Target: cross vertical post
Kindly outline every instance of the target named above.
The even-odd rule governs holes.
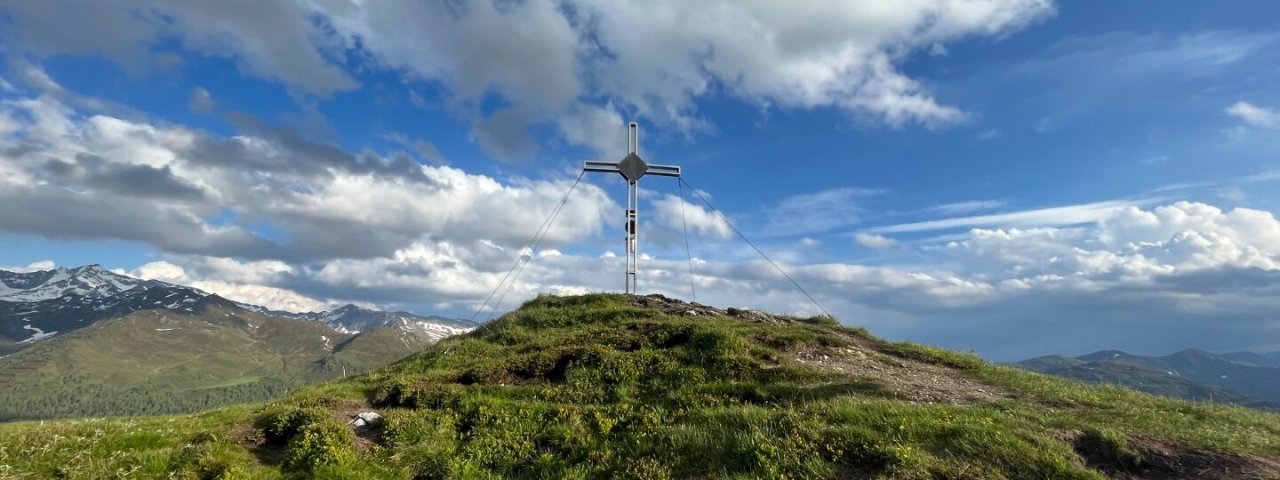
[[[673,177],[680,177],[680,166],[646,164],[639,155],[639,128],[637,122],[630,122],[628,126],[628,137],[627,141],[628,153],[624,159],[618,162],[585,161],[584,172],[619,173],[628,181],[625,232],[626,252],[625,293],[638,294],[638,180],[646,174]]]
[[[637,234],[638,218],[638,178],[634,179],[628,179],[628,196],[626,232],[627,260],[626,283],[625,289],[626,293],[637,293],[638,249],[638,238]],[[637,122],[630,122],[628,129],[628,157],[632,155],[638,156],[638,126]]]

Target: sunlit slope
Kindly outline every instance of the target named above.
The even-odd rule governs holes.
[[[0,478],[108,478],[197,478],[1108,478],[1265,478],[1280,474],[1280,416],[1247,409],[1169,400],[1123,389],[1095,387],[983,362],[979,358],[907,344],[890,344],[824,319],[797,319],[736,310],[725,311],[658,298],[611,295],[541,297],[472,334],[448,339],[407,359],[368,375],[301,389],[280,402],[179,417],[0,425]],[[346,424],[353,414],[372,409],[387,419],[377,428],[354,428]]]
[[[301,385],[360,373],[404,357],[422,348],[427,343],[407,333],[380,329],[356,336],[338,333],[320,322],[269,317],[252,313],[222,299],[209,296],[190,312],[161,309],[139,311],[54,337],[0,359],[0,420],[133,414],[190,412],[232,404],[273,399]]]

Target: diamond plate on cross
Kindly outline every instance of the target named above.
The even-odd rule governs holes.
[[[618,165],[618,170],[629,182],[634,183],[638,181],[648,170],[648,165],[635,153],[629,153]]]

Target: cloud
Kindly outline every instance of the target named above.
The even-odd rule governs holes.
[[[110,162],[102,157],[89,153],[80,152],[69,162],[53,158],[46,161],[42,168],[44,174],[62,181],[66,184],[73,184],[121,195],[152,199],[160,201],[177,201],[198,200],[203,197],[203,192],[196,187],[176,177],[169,166],[159,168],[146,165],[127,165]]]
[[[621,151],[617,139],[591,135],[587,124],[612,121],[621,112],[688,134],[706,127],[696,108],[697,99],[721,94],[764,107],[840,109],[872,122],[896,127],[914,124],[935,128],[965,120],[966,112],[936,100],[923,81],[909,76],[899,67],[912,52],[942,52],[945,44],[970,37],[1006,35],[1054,13],[1050,0],[933,0],[887,5],[875,2],[832,3],[815,1],[771,3],[591,0],[500,2],[485,0],[450,2],[324,0],[268,3],[184,2],[157,4],[135,0],[87,5],[67,0],[6,5],[9,42],[38,56],[102,54],[135,71],[144,71],[173,55],[174,48],[230,59],[246,74],[282,82],[297,92],[323,96],[360,86],[349,70],[392,71],[411,81],[443,85],[449,94],[446,103],[474,124],[474,135],[487,150],[502,158],[519,159],[531,155],[527,131],[535,125],[553,125],[567,141],[608,153]],[[502,98],[506,108],[494,114],[481,108],[490,95]],[[64,13],[73,8],[82,14],[71,20]]]
[[[655,218],[660,230],[654,233],[664,242],[673,242],[679,237],[675,237],[686,227],[696,235],[700,235],[715,240],[725,240],[734,236],[730,225],[721,217],[714,212],[701,205],[696,205],[673,195],[665,195],[653,200],[653,206],[657,212]]]
[[[332,300],[324,301],[302,295],[289,290],[256,284],[248,284],[242,281],[230,281],[211,278],[221,278],[217,267],[203,273],[188,273],[187,269],[167,261],[158,261],[145,264],[127,273],[138,278],[161,281],[190,286],[235,301],[266,307],[270,309],[297,312],[321,311],[332,307],[339,303]],[[252,263],[242,264],[228,259],[210,258],[205,260],[217,264],[224,268],[232,265],[242,273],[249,272],[262,263]],[[268,279],[258,276],[254,281],[262,282]]]
[[[282,80],[314,94],[322,96],[357,87],[358,83],[328,58],[340,53],[331,42],[327,42],[311,17],[315,13],[302,2],[243,3],[193,2],[154,4],[138,1],[110,2],[57,2],[10,3],[4,9],[11,19],[12,35],[21,41],[20,45],[41,55],[71,54],[78,55],[102,54],[133,71],[145,71],[164,60],[152,48],[170,39],[179,38],[184,47],[207,55],[226,57],[237,63],[243,72],[263,78]],[[72,9],[78,13],[74,16],[66,15]]]
[[[942,215],[955,215],[980,211],[996,209],[1005,206],[1005,202],[997,200],[973,200],[971,201],[966,201],[943,204],[930,207],[923,209],[922,213]]]
[[[304,261],[317,259],[385,256],[423,239],[471,242],[483,239],[507,246],[522,245],[568,188],[570,180],[493,179],[445,166],[424,166],[402,156],[355,153],[305,139],[291,131],[242,116],[236,118],[247,133],[228,138],[179,127],[165,127],[103,115],[83,116],[54,98],[42,96],[0,101],[0,117],[12,119],[16,134],[0,137],[0,230],[55,238],[128,240],[147,243],[167,253]],[[547,234],[547,245],[553,246],[600,231],[606,211],[617,211],[615,204],[596,186],[582,183],[562,212],[576,221],[558,223]]]
[[[188,106],[192,111],[204,113],[210,112],[216,109],[217,105],[209,92],[205,88],[197,87],[192,90],[188,103]]]
[[[855,235],[854,239],[856,243],[864,247],[878,250],[893,247],[898,243],[894,239],[880,235],[864,233],[859,233]]]
[[[1241,120],[1243,122],[1248,125],[1261,128],[1280,128],[1280,115],[1274,109],[1257,106],[1248,102],[1242,101],[1238,101],[1225,109],[1226,113]]]
[[[412,149],[422,163],[427,163],[441,165],[450,163],[433,143],[419,138],[414,138],[399,132],[391,132],[383,135],[387,139],[406,147]]]
[[[1168,33],[1139,33],[1122,31],[1089,35],[1069,35],[1023,59],[1004,62],[1000,67],[985,69],[948,82],[943,91],[964,91],[979,97],[969,100],[975,105],[985,105],[984,117],[1020,118],[1023,128],[1042,134],[1065,131],[1090,122],[1117,109],[1152,109],[1187,91],[1200,91],[1204,82],[1229,81],[1241,71],[1272,63],[1270,55],[1280,43],[1280,34],[1236,31],[1190,30]],[[1040,94],[1028,96],[1019,102],[1008,102],[1007,93],[1025,89],[1030,84]],[[1017,134],[1010,125],[1004,125],[1005,137]],[[1220,96],[1222,91],[1202,91],[1203,95]]]
[[[51,270],[56,268],[56,263],[51,260],[42,260],[33,262],[25,266],[0,266],[0,270],[19,273],[27,273],[39,271]]]
[[[898,233],[923,232],[983,226],[1018,227],[1035,226],[1055,226],[1070,225],[1094,222],[1108,217],[1116,212],[1135,205],[1150,203],[1150,200],[1113,200],[1084,204],[1054,207],[995,214],[961,217],[900,224],[879,226],[867,229],[868,233]]]
[[[1123,32],[1083,37],[1078,36],[1063,38],[1035,60],[1018,65],[1014,73],[1018,75],[1059,75],[1066,79],[1077,79],[1105,74],[1110,78],[1131,78],[1173,74],[1185,76],[1199,76],[1210,75],[1268,48],[1280,39],[1280,35],[1219,31],[1201,31],[1174,35],[1158,34],[1140,34]],[[1079,68],[1088,65],[1095,68]]]
[[[867,213],[861,205],[863,199],[883,193],[879,190],[846,187],[796,195],[782,199],[779,203],[764,212],[764,221],[769,235],[778,236],[817,233],[850,226],[862,222]]]
[[[529,132],[529,127],[532,120],[531,115],[524,111],[513,109],[504,109],[477,123],[474,128],[475,137],[479,144],[491,155],[501,159],[515,161],[531,159],[537,152],[538,146]]]

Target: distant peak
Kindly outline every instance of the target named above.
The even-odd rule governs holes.
[[[70,272],[80,274],[109,274],[116,275],[115,273],[106,269],[99,264],[94,263],[94,264],[83,265],[78,267],[61,269]]]
[[[1132,355],[1126,352],[1118,350],[1102,350],[1075,358],[1088,361],[1095,361],[1119,358],[1131,357]]]
[[[1218,355],[1208,351],[1194,348],[1189,348],[1176,352],[1169,356],[1174,357],[1217,357]]]

